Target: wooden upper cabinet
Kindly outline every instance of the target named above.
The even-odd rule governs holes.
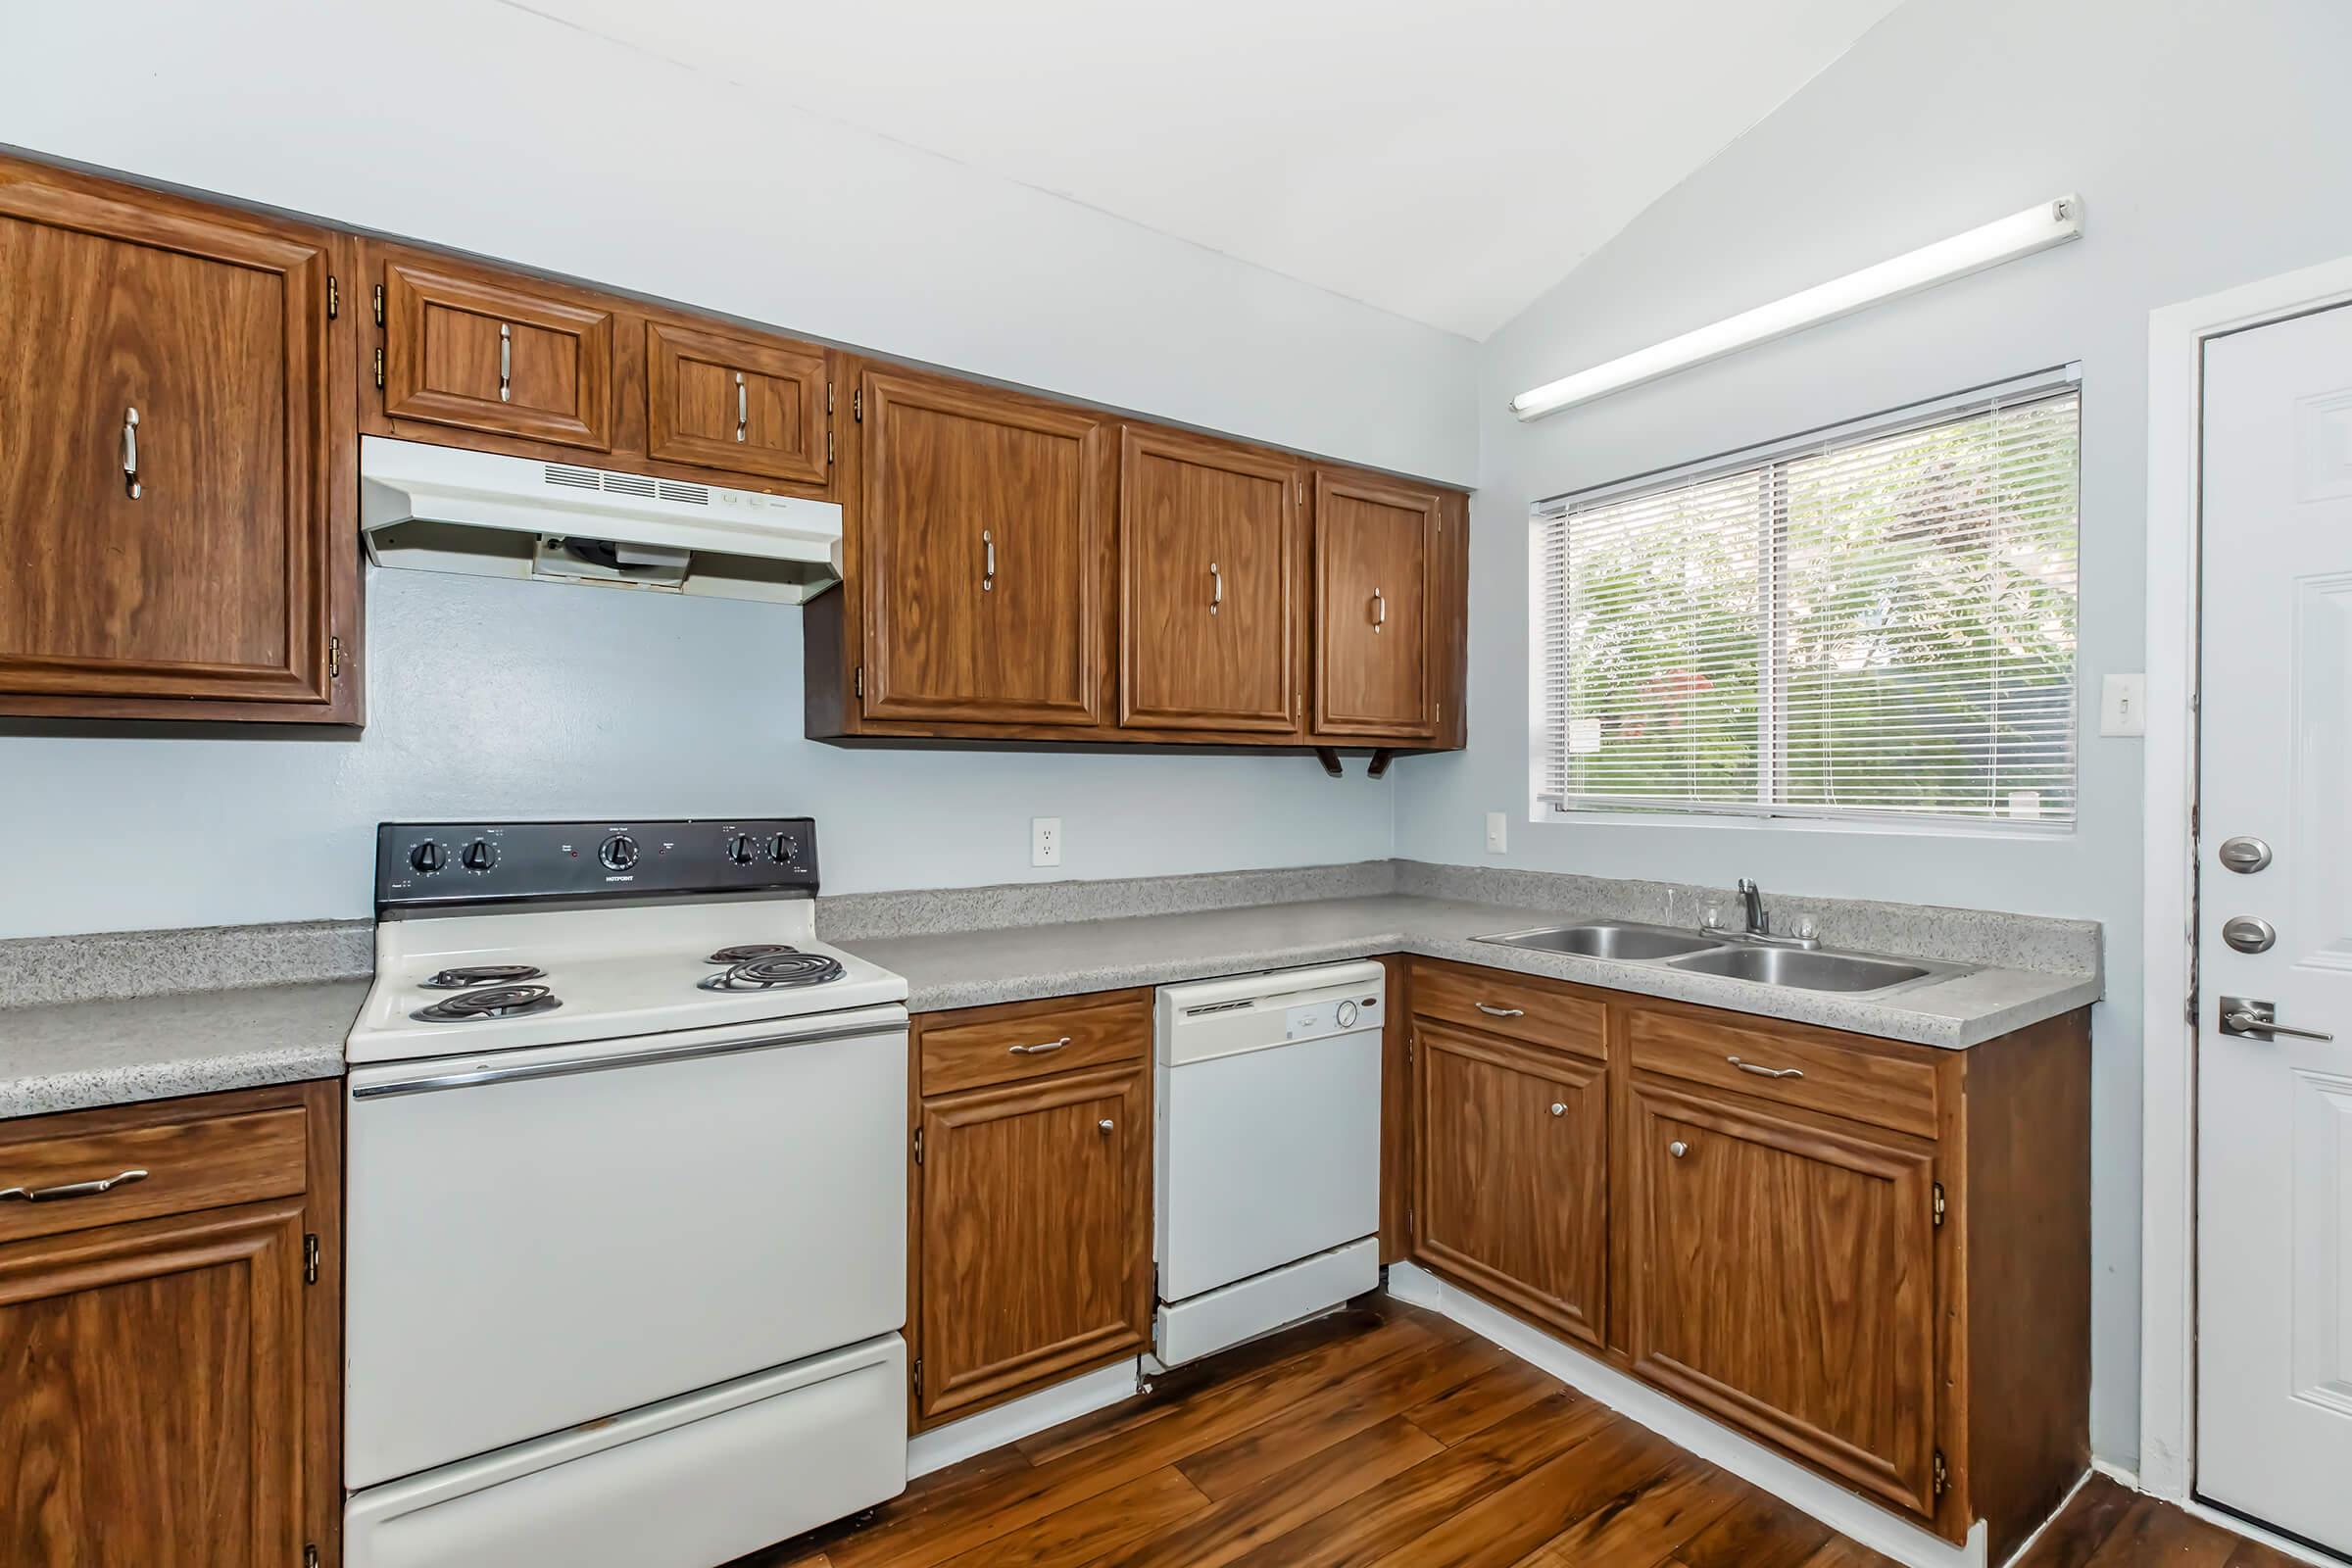
[[[1325,737],[1430,739],[1438,734],[1438,664],[1446,651],[1437,623],[1441,612],[1443,495],[1437,491],[1319,469],[1314,479],[1314,732]]]
[[[1056,725],[1097,724],[1105,706],[1108,447],[1105,421],[1085,412],[943,378],[868,369],[862,376],[863,470],[861,565],[866,622],[862,712],[869,717]]]
[[[182,703],[190,716],[351,717],[357,705],[336,709],[329,641],[339,599],[334,573],[358,571],[333,475],[351,439],[349,393],[334,398],[327,304],[333,234],[0,159],[0,711],[169,716]]]
[[[1608,1098],[1602,1063],[1415,1017],[1415,1134],[1420,1152],[1414,1209],[1419,1254],[1575,1339],[1596,1348],[1603,1326],[1607,1252]]]
[[[612,447],[614,342],[612,311],[583,292],[437,256],[372,246],[369,253],[382,294],[382,411],[391,421],[417,421],[597,451]]]
[[[918,1206],[920,1388],[917,1416],[925,1422],[964,1413],[1149,1346],[1152,1208],[1148,1063],[1117,1069],[1077,1073],[924,1101]]]
[[[1934,1146],[1902,1135],[1828,1120],[1729,1092],[1635,1077],[1626,1157],[1631,1202],[1628,1351],[1640,1376],[1902,1511],[1933,1519],[1936,1510],[1934,1469],[1937,1411]]]
[[[646,322],[647,454],[658,461],[821,486],[827,479],[827,358],[824,351],[776,340],[700,330],[661,321]]]
[[[1130,425],[1124,428],[1119,488],[1121,723],[1138,727],[1293,732],[1298,727],[1297,614],[1302,481],[1298,465],[1279,454]]]

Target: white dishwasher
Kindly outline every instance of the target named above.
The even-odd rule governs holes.
[[[1385,1016],[1385,970],[1375,961],[1356,961],[1164,987],[1157,992],[1155,1038],[1155,1254],[1158,1265],[1156,1358],[1170,1367],[1246,1340],[1375,1288],[1379,1272],[1381,1034]]]

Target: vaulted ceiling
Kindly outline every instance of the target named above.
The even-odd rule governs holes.
[[[1483,339],[1819,72],[1901,0],[1189,0],[1150,6],[1084,0],[900,0],[825,5],[729,0],[506,0],[664,60],[1449,331]]]

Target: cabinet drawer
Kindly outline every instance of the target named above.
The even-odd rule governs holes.
[[[1605,1009],[1600,1002],[1557,991],[1540,981],[1501,972],[1421,963],[1412,972],[1411,1005],[1414,1013],[1599,1059],[1606,1059]]]
[[[612,314],[554,288],[435,259],[400,257],[383,269],[384,313],[383,412],[393,420],[417,420],[601,451],[612,447],[613,342]]]
[[[1062,1007],[960,1023],[927,1023],[921,1031],[920,1087],[925,1098],[958,1090],[1140,1059],[1150,1055],[1152,1021],[1148,1001],[1122,1002]]]
[[[0,1243],[300,1194],[306,1188],[306,1111],[290,1107],[0,1144],[0,1194],[41,1191],[111,1180],[112,1188],[34,1200],[0,1196]]]
[[[1627,1041],[1633,1067],[1934,1139],[1937,1134],[1938,1088],[1936,1067],[1925,1061],[1876,1054],[1789,1029],[1742,1026],[1723,1017],[1693,1012],[1636,1008],[1627,1013]]]

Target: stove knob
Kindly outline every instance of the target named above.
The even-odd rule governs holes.
[[[636,841],[626,833],[614,833],[603,842],[599,852],[599,859],[606,868],[616,871],[627,870],[637,861],[640,849]]]
[[[477,872],[487,871],[497,862],[496,849],[486,840],[477,838],[470,843],[462,855],[462,862],[466,869]]]
[[[445,865],[445,852],[437,842],[428,840],[416,847],[410,857],[410,862],[416,872],[429,875],[438,872]]]
[[[779,833],[774,837],[768,847],[770,858],[779,864],[790,865],[794,863],[798,851],[797,841],[793,836]]]
[[[725,847],[726,858],[738,865],[749,865],[759,853],[756,841],[749,835],[739,833],[728,836]]]

